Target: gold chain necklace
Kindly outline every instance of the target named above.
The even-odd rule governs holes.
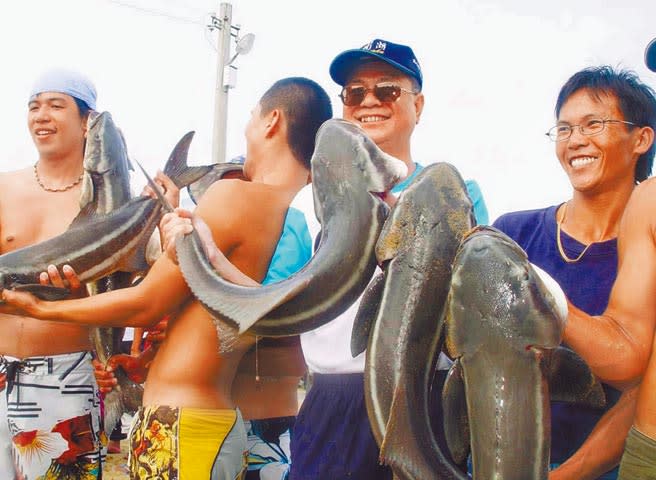
[[[577,257],[573,259],[568,257],[565,252],[562,245],[561,240],[561,226],[565,219],[567,210],[568,202],[566,202],[564,207],[562,216],[557,222],[557,229],[556,240],[558,249],[562,259],[567,263],[575,263],[579,261],[584,255],[593,243],[597,243],[593,242],[585,246],[583,250]],[[598,243],[603,237],[603,232],[597,241]]]
[[[72,183],[63,187],[55,188],[48,187],[44,185],[44,184],[40,178],[37,167],[38,162],[35,162],[33,169],[34,175],[37,183],[44,191],[49,192],[63,192],[69,190],[74,187],[81,182],[83,177],[84,173],[83,171],[78,178]]]

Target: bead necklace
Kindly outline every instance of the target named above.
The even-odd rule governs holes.
[[[83,171],[76,180],[70,184],[63,187],[54,188],[45,186],[40,177],[37,168],[38,162],[36,162],[33,168],[34,176],[38,185],[46,192],[63,192],[69,190],[79,184],[83,177],[84,173]]]

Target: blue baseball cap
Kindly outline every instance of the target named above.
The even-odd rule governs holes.
[[[651,71],[656,72],[656,38],[654,38],[649,44],[646,49],[645,54],[645,62],[647,66]]]
[[[337,55],[331,64],[329,71],[332,79],[338,84],[344,86],[352,70],[363,62],[368,60],[375,59],[380,60],[399,70],[403,73],[413,78],[418,82],[420,89],[422,88],[423,78],[419,63],[411,48],[405,45],[393,43],[382,39],[375,39],[361,48],[355,49],[347,50]]]
[[[77,71],[60,68],[45,71],[38,77],[34,83],[29,96],[30,101],[35,98],[38,94],[45,92],[55,92],[67,94],[83,102],[92,110],[96,110],[96,104],[97,94],[94,84],[85,76]]]

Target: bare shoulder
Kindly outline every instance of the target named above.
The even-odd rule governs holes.
[[[265,216],[267,211],[277,208],[278,204],[288,204],[289,200],[281,188],[264,183],[247,181],[236,179],[226,179],[214,183],[206,192],[198,205],[197,212],[204,218],[208,216],[220,216],[226,219],[231,217],[235,220],[244,219],[244,215]]]
[[[0,184],[3,188],[14,188],[18,185],[24,184],[28,180],[32,179],[32,167],[22,168],[24,169],[2,172],[0,172]]]
[[[32,180],[31,167],[7,172],[0,172],[0,203],[5,204],[13,202],[11,201],[20,202],[21,200],[22,194],[25,193],[26,185]]]
[[[649,225],[652,233],[656,234],[656,177],[652,177],[640,183],[634,190],[627,206],[626,215],[627,219],[633,219],[633,221],[642,221]]]

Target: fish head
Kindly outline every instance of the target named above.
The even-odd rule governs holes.
[[[445,260],[442,269],[450,269],[452,257],[462,237],[457,235],[457,240],[451,235],[457,232],[468,232],[475,223],[472,204],[463,179],[458,171],[453,165],[443,162],[429,165],[416,175],[400,195],[383,227],[376,246],[376,255],[380,265],[398,255],[402,250],[414,248],[418,239],[425,238],[445,246],[447,242],[452,241],[452,254],[444,256]]]
[[[116,126],[110,113],[106,111],[90,115],[87,125],[87,130],[84,161],[84,170],[90,174],[105,174],[113,170],[123,167],[127,168],[128,163],[126,142],[120,129]]]
[[[311,162],[313,183],[320,182],[324,179],[338,186],[340,182],[348,181],[356,190],[364,190],[379,198],[407,175],[407,167],[404,162],[384,152],[371,140],[360,126],[342,119],[330,119],[322,124],[317,133],[315,147]]]
[[[564,318],[556,306],[552,296],[530,264],[524,250],[505,234],[491,227],[476,227],[463,241],[454,260],[447,318],[447,343],[453,356],[465,355],[478,349],[534,351],[553,348],[559,345],[564,325]]]

